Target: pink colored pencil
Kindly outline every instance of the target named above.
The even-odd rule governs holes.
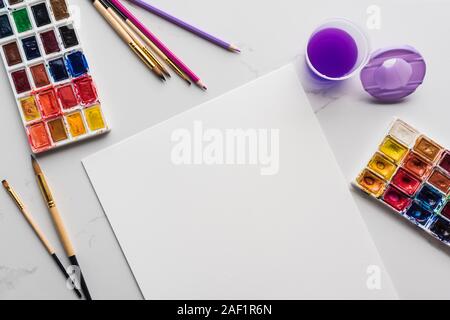
[[[205,90],[208,88],[203,84],[198,76],[185,64],[166,46],[149,30],[145,26],[125,7],[117,0],[110,0],[110,3],[114,6],[125,16],[147,37],[175,64],[179,67],[179,69],[187,75],[196,85]]]

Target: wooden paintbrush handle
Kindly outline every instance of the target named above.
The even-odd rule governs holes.
[[[73,247],[66,229],[58,210],[57,207],[53,206],[55,207],[50,207],[49,210],[56,228],[58,232],[59,236],[65,250],[67,256],[69,257],[75,255],[75,251]]]
[[[127,43],[130,48],[139,58],[149,68],[163,80],[165,80],[164,76],[159,68],[156,68],[155,64],[146,54],[142,49],[124,28],[121,23],[120,16],[119,19],[115,18],[101,2],[97,0],[94,0],[93,5],[97,10],[105,19],[121,38],[125,42]],[[126,24],[123,25],[126,26]]]
[[[160,58],[164,60],[168,59],[166,55],[151,41],[129,20],[126,20],[127,25],[147,44]]]
[[[134,41],[132,39],[131,37],[120,25],[116,20],[108,11],[99,1],[94,1],[93,4],[94,6],[97,10],[105,19],[121,38],[128,44]]]
[[[55,253],[55,251],[46,237],[31,215],[24,209],[22,212],[23,215],[30,225],[42,243],[45,247],[49,254],[51,254],[51,255]]]

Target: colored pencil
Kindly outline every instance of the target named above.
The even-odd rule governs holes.
[[[191,85],[190,79],[162,52],[156,45],[137,28],[124,14],[113,5],[109,0],[104,1],[123,19],[130,29],[142,39],[149,47],[154,52],[168,65],[184,80],[190,85]],[[167,72],[162,64],[157,64],[160,68],[165,74],[169,76],[169,73]],[[160,63],[157,60],[156,63]]]
[[[174,24],[202,38],[227,50],[238,53],[240,52],[240,49],[235,46],[212,35],[172,15],[164,11],[153,6],[148,3],[141,0],[127,0],[130,2],[158,16],[165,20]]]
[[[36,176],[38,184],[51,216],[58,233],[60,239],[62,243],[67,256],[72,264],[78,267],[80,272],[80,280],[81,288],[87,300],[92,300],[92,299],[83,276],[80,266],[76,257],[74,248],[70,240],[69,236],[62,219],[60,215],[53,196],[45,176],[42,171],[37,161],[33,155],[31,155],[31,159],[34,172]]]
[[[156,65],[148,55],[133,39],[120,24],[111,14],[107,9],[107,5],[103,1],[99,0],[91,0],[93,5],[100,14],[110,25],[114,30],[120,37],[129,47],[141,60],[147,67],[151,70],[163,81],[166,81],[163,73]]]
[[[139,30],[155,44],[170,60],[198,86],[204,90],[208,89],[203,83],[199,77],[185,64],[166,46],[148,29],[144,25],[125,7],[117,0],[110,0],[111,4],[131,21]]]
[[[26,208],[19,196],[9,184],[6,180],[2,181],[3,186],[9,194],[24,217],[34,231],[37,236],[58,267],[67,280],[72,280],[56,254],[54,248],[44,234],[40,228]],[[78,298],[82,298],[81,292],[74,286],[74,291]]]
[[[136,43],[153,62],[156,66],[160,70],[167,76],[170,77],[170,74],[154,55],[145,45],[141,40],[139,36],[135,34],[135,33],[131,28],[126,22],[126,17],[122,15],[120,11],[116,10],[110,3],[109,0],[103,0],[103,2],[107,7],[107,9],[113,17],[120,25],[130,36]]]

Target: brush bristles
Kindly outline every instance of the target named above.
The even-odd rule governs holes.
[[[42,171],[39,165],[39,164],[36,159],[33,155],[31,155],[32,163],[33,168],[36,174],[42,174]]]
[[[7,181],[5,180],[3,180],[2,183],[4,188],[9,188],[9,185]]]

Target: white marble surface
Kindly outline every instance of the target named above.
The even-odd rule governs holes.
[[[353,79],[332,90],[318,90],[305,83],[312,104],[345,175],[350,181],[376,143],[392,116],[400,116],[417,124],[448,146],[450,142],[448,126],[450,110],[447,104],[447,83],[449,42],[444,38],[450,29],[446,13],[450,8],[450,1],[408,1],[311,1],[281,0],[275,6],[268,0],[261,1],[153,0],[155,4],[224,38],[232,40],[243,49],[243,54],[236,55],[215,47],[139,9],[132,9],[149,26],[202,77],[209,87],[208,93],[187,86],[175,77],[163,86],[131,54],[86,0],[72,0],[71,4],[80,20],[80,34],[98,85],[112,130],[108,136],[42,156],[40,162],[50,181],[74,243],[92,295],[97,299],[139,299],[141,295],[81,165],[82,158],[204,101],[208,100],[291,61],[301,64],[306,37],[320,21],[332,16],[344,16],[365,26],[368,6],[378,5],[381,10],[381,29],[367,31],[374,48],[396,44],[411,44],[422,52],[428,63],[428,73],[424,85],[412,96],[401,104],[383,105],[373,103],[361,90],[358,80]],[[401,298],[450,298],[450,250],[425,237],[389,212],[355,194],[357,203]],[[0,299],[71,299],[75,296],[66,289],[57,269],[4,192],[0,192]],[[29,150],[8,83],[3,80],[0,84],[1,109],[0,144],[2,148],[0,160],[0,176],[7,178],[20,194],[59,252],[64,255],[34,179],[29,161]]]

